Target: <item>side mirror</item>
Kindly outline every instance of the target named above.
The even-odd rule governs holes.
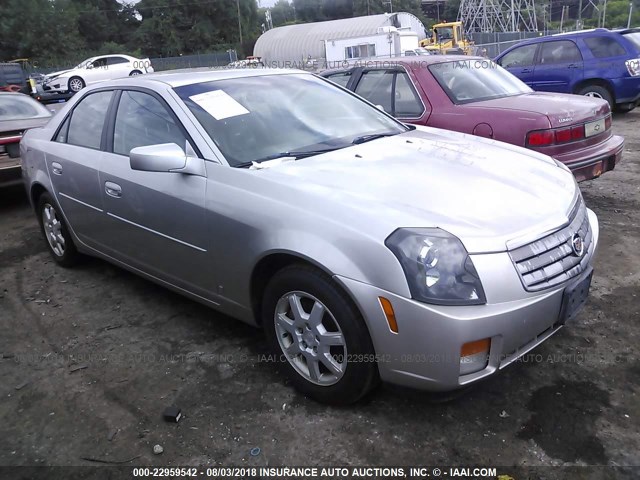
[[[94,68],[94,67],[93,63],[89,63],[86,65],[86,69],[90,69]]]
[[[196,157],[194,152],[187,142],[187,149],[190,155],[187,155],[183,149],[174,143],[161,144],[137,147],[131,150],[129,155],[130,159],[130,167],[134,170],[152,172],[173,172],[201,176],[206,176],[205,172],[204,161]]]

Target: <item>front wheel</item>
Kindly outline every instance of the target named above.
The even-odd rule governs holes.
[[[302,265],[293,265],[282,270],[273,277],[265,290],[262,315],[263,327],[271,347],[282,362],[289,378],[296,388],[316,401],[333,404],[351,404],[360,399],[373,389],[379,379],[374,351],[370,336],[362,317],[350,298],[324,273],[314,268]]]
[[[612,111],[614,108],[613,99],[611,94],[606,88],[599,85],[587,85],[578,91],[578,94],[590,97],[606,100],[609,104]]]
[[[48,249],[55,261],[60,265],[64,267],[70,267],[76,264],[79,258],[79,254],[72,239],[62,216],[53,200],[48,193],[44,193],[39,197],[37,210],[41,230],[45,238]]]
[[[79,92],[81,90],[85,87],[85,83],[82,78],[76,76],[71,78],[68,85],[69,87],[69,91],[75,93]]]

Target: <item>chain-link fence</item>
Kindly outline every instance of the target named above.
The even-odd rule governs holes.
[[[558,33],[558,31],[549,31],[545,32],[474,32],[468,35],[475,43],[476,47],[485,48],[486,54],[489,58],[494,58],[508,48],[523,40]]]

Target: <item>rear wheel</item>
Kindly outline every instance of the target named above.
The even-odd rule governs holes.
[[[129,76],[134,76],[141,75],[142,73],[141,71],[137,70],[133,70],[130,74]]]
[[[75,76],[70,79],[68,84],[70,93],[71,92],[76,93],[83,89],[85,87],[85,83],[82,78]]]
[[[606,100],[609,104],[612,110],[614,109],[613,98],[611,94],[605,87],[598,85],[592,84],[581,88],[577,93],[580,95]]]
[[[48,193],[43,193],[38,200],[38,216],[42,232],[45,238],[48,249],[55,261],[60,265],[64,267],[70,267],[76,264],[79,258],[79,254],[72,239],[62,216],[58,210],[57,206]]]
[[[262,314],[263,327],[271,347],[281,361],[290,380],[299,391],[320,402],[335,404],[348,404],[356,402],[373,389],[378,380],[378,375],[373,346],[366,326],[359,312],[349,297],[326,274],[312,267],[301,265],[293,265],[282,270],[273,277],[265,290]]]

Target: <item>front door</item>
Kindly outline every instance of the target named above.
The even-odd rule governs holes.
[[[207,269],[208,237],[204,222],[207,177],[174,172],[151,172],[131,170],[129,158],[130,149],[141,146],[174,143],[184,149],[188,148],[187,133],[163,100],[150,92],[134,90],[123,90],[120,96],[116,112],[113,134],[100,167],[100,186],[105,211],[104,248],[117,259],[173,284],[204,295],[211,289],[212,275]]]
[[[536,90],[553,92],[568,93],[572,93],[571,87],[574,83],[582,78],[583,72],[583,60],[580,51],[574,42],[570,40],[560,40],[542,43],[540,53],[534,71],[534,78],[531,86]]]

